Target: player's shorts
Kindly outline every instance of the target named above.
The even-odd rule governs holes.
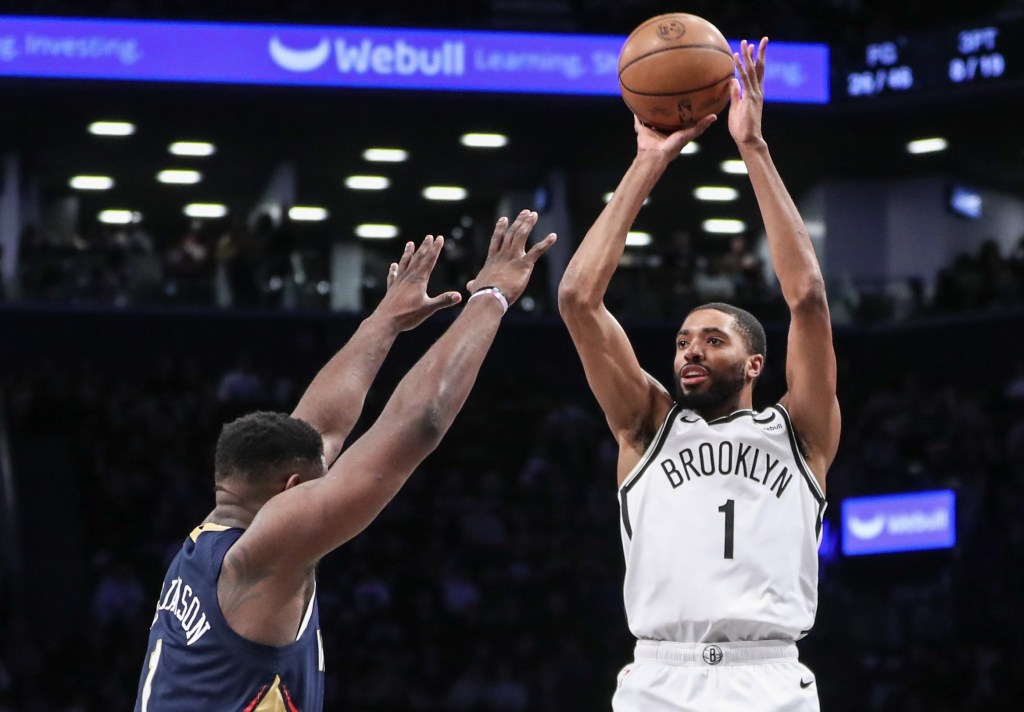
[[[638,641],[634,661],[621,670],[612,706],[615,712],[817,712],[819,705],[814,674],[799,661],[796,644],[784,641],[767,641],[699,644],[647,641]]]

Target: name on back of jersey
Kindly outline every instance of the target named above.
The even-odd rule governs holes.
[[[157,616],[162,611],[167,611],[178,621],[186,637],[186,645],[190,646],[199,640],[211,627],[206,615],[202,610],[202,604],[190,585],[183,583],[181,577],[171,580],[157,607]]]

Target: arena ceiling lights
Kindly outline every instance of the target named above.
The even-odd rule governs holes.
[[[136,126],[130,122],[114,121],[95,121],[88,126],[89,133],[99,136],[117,137],[121,137],[133,135],[136,131]]]
[[[422,192],[422,196],[428,200],[439,201],[459,201],[463,200],[467,197],[468,193],[466,189],[458,186],[426,186]]]
[[[227,207],[223,204],[211,203],[192,203],[185,206],[184,211],[185,215],[192,218],[208,218],[212,219],[221,218],[227,215],[228,211]]]
[[[347,188],[354,190],[382,190],[387,189],[390,185],[390,181],[386,176],[363,175],[351,175],[346,178],[344,183]]]
[[[69,186],[76,190],[91,190],[95,191],[108,190],[114,187],[115,183],[114,179],[110,176],[92,175],[78,175],[72,177],[69,181]]]
[[[508,138],[506,135],[497,133],[467,133],[461,136],[460,141],[464,146],[474,148],[500,148],[508,145]]]
[[[639,231],[631,231],[627,233],[625,246],[632,247],[648,247],[652,242],[652,237],[650,233]]]
[[[683,146],[680,152],[680,155],[689,155],[696,154],[700,149],[700,145],[696,141],[692,141]]]
[[[944,151],[948,146],[946,139],[939,137],[920,139],[911,141],[906,144],[906,151],[911,154],[920,154]]]
[[[185,185],[196,184],[202,181],[202,175],[199,171],[191,170],[167,169],[157,173],[156,178],[160,183]]]
[[[107,224],[122,225],[141,222],[142,216],[140,212],[123,209],[108,209],[100,212],[97,217],[100,222]]]
[[[737,200],[739,197],[739,191],[734,188],[726,186],[699,186],[693,190],[693,195],[697,200],[715,202],[725,202]]]
[[[396,237],[399,233],[398,227],[392,224],[381,224],[365,223],[359,225],[355,228],[355,232],[358,237],[366,239],[388,239]]]
[[[706,232],[712,234],[743,234],[746,230],[746,225],[742,220],[717,218],[704,220],[701,228]]]
[[[384,148],[376,147],[367,149],[362,154],[364,160],[371,162],[377,162],[396,163],[408,160],[409,155],[406,150],[398,148]]]
[[[294,221],[311,222],[317,222],[326,220],[330,214],[325,208],[317,206],[292,206],[288,212],[289,218]]]
[[[743,175],[747,174],[746,164],[740,159],[730,159],[730,160],[721,161],[720,168],[725,174]]]
[[[214,154],[216,150],[214,144],[208,142],[192,141],[179,141],[171,144],[168,149],[171,154],[179,156],[200,157],[206,157]]]

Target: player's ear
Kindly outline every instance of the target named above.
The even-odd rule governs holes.
[[[299,484],[303,481],[299,474],[293,472],[288,478],[285,484],[284,489],[286,491]]]
[[[764,356],[760,354],[754,354],[749,356],[747,361],[746,376],[751,380],[755,380],[761,375],[764,364]]]

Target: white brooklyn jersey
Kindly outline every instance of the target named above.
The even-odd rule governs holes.
[[[759,413],[747,409],[708,422],[694,412],[675,405],[642,459],[620,487],[621,528],[626,562],[624,597],[630,631],[639,639],[688,643],[801,639],[813,626],[817,603],[818,549],[825,499],[802,455],[786,409],[779,404]]]

